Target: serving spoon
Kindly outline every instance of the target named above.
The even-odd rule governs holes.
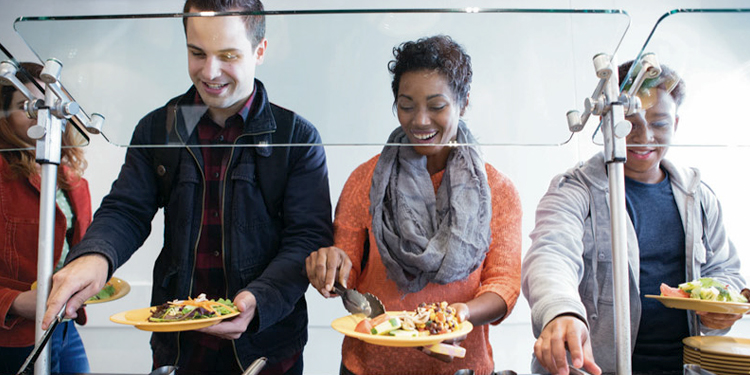
[[[337,295],[341,296],[345,309],[351,313],[356,314],[360,313],[369,318],[373,318],[384,313],[385,311],[383,304],[377,297],[369,293],[363,294],[353,289],[348,289],[344,287],[337,281],[333,284],[333,290]]]

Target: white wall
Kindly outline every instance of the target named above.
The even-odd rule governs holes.
[[[565,130],[564,114],[567,109],[581,109],[584,97],[593,91],[595,80],[590,61],[595,52],[612,52],[614,48],[606,32],[595,33],[595,26],[611,32],[616,25],[599,25],[595,19],[572,17],[567,25],[558,18],[536,25],[543,14],[530,19],[506,18],[497,27],[511,30],[500,35],[481,29],[479,39],[466,29],[462,39],[473,58],[476,73],[467,123],[480,134],[486,159],[513,179],[522,196],[524,249],[529,246],[528,234],[533,226],[534,210],[551,177],[601,149],[589,141],[594,124],[589,124],[583,135],[564,146],[549,145],[564,140]],[[301,113],[321,128],[328,154],[333,205],[350,171],[380,150],[380,145],[397,122],[390,112],[390,82],[385,67],[394,41],[455,26],[438,24],[425,25],[426,17],[419,17],[405,29],[405,21],[351,15],[323,29],[310,29],[306,38],[298,46],[293,44],[301,32],[297,28],[309,21],[305,17],[269,26],[269,60],[257,71],[271,91],[272,99]],[[64,73],[81,79],[62,80],[72,92],[98,104],[84,110],[104,113],[111,131],[127,136],[139,117],[188,85],[182,58],[183,41],[158,34],[153,40],[162,54],[142,53],[147,65],[133,70],[155,71],[172,80],[169,86],[145,73],[147,78],[93,61],[91,65],[81,63],[65,64]],[[89,324],[81,329],[94,372],[147,373],[150,368],[149,333],[109,323],[110,314],[149,305],[152,263],[161,245],[162,217],[159,213],[154,221],[153,234],[135,256],[115,274],[131,283],[132,293],[119,301],[89,307]],[[443,0],[430,2],[429,8],[478,6],[487,8],[548,7],[571,9],[625,9],[632,22],[617,55],[619,62],[635,58],[659,16],[674,8],[739,7],[743,1],[649,1],[645,0],[593,1],[473,1]],[[699,167],[724,204],[726,222],[746,264],[750,264],[744,214],[749,207],[742,194],[748,178],[727,167],[727,163],[739,164],[748,157],[747,147],[672,147],[670,157]],[[181,11],[182,1],[114,0],[26,0],[0,0],[0,41],[20,60],[35,58],[11,27],[17,16],[97,14],[168,13]],[[312,290],[307,295],[310,312],[310,341],[305,352],[306,374],[336,374],[339,364],[341,335],[330,328],[330,321],[346,313],[338,300],[325,300]],[[521,296],[511,317],[491,331],[497,370],[512,369],[520,373],[527,372],[533,343],[527,302]],[[746,129],[746,121],[730,108],[695,104],[684,114],[677,142],[699,143],[704,130],[715,129],[715,122],[727,124],[717,139],[727,143],[747,142],[740,129]],[[93,205],[97,206],[117,174],[126,149],[109,144],[101,137],[93,137],[87,153]],[[426,5],[419,1],[365,1],[323,0],[314,2],[294,0],[266,1],[268,10],[359,8],[414,8]],[[385,49],[372,40],[355,23],[348,32],[340,31],[341,23],[353,20],[393,27],[384,31]],[[71,87],[101,84],[83,73],[94,68],[106,86],[97,90],[73,91]],[[731,334],[750,338],[750,324],[744,318]],[[295,64],[286,77],[275,74],[274,65]],[[177,54],[174,72],[165,72],[161,65],[173,58],[173,49]],[[76,53],[108,47],[85,44]],[[345,77],[344,82],[327,85],[326,77]],[[95,44],[99,29],[76,38],[90,37]],[[735,91],[734,98],[747,99],[747,91]],[[344,64],[352,54],[358,63],[352,67]],[[118,101],[97,102],[86,94]],[[301,85],[296,77],[306,77],[313,83]],[[497,44],[513,43],[513,49],[493,47]],[[292,90],[317,89],[300,96]],[[33,36],[33,30],[21,30],[24,37]],[[120,51],[142,51],[118,45]],[[158,99],[145,99],[158,90]],[[570,28],[565,34],[560,31],[565,24]],[[730,119],[715,121],[721,115]],[[139,77],[131,81],[121,77]],[[361,142],[370,146],[353,146]]]

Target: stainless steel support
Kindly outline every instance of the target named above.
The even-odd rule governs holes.
[[[631,337],[629,291],[629,278],[627,236],[627,217],[624,180],[624,166],[626,159],[627,151],[625,138],[630,131],[632,125],[625,120],[623,106],[619,99],[619,83],[617,67],[613,58],[609,63],[610,74],[604,88],[604,95],[606,99],[605,111],[602,123],[602,133],[604,137],[605,157],[607,164],[609,182],[610,218],[611,217],[614,290],[616,362],[616,374],[621,375],[630,375],[632,371],[631,364]]]
[[[40,198],[38,256],[37,275],[37,293],[36,300],[37,306],[35,318],[35,341],[39,343],[45,332],[41,327],[46,308],[46,303],[51,287],[51,281],[54,265],[54,243],[57,177],[58,166],[61,158],[62,120],[53,114],[51,109],[52,103],[58,102],[53,90],[47,89],[45,93],[45,107],[38,111],[36,128],[41,130],[42,137],[37,140],[36,151],[36,160],[41,166],[41,185]],[[42,351],[35,363],[34,375],[49,375],[51,370],[50,357],[50,345],[47,345]]]

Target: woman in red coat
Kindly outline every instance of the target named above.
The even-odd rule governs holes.
[[[26,130],[37,122],[27,117],[23,108],[25,97],[12,86],[3,86],[0,95],[0,168],[0,374],[16,374],[35,344],[36,291],[30,289],[37,276],[37,263],[40,198],[40,165],[35,162],[35,141],[29,138]],[[69,248],[80,240],[91,221],[91,208],[88,182],[81,177],[86,165],[81,148],[63,147],[60,168],[58,168],[55,219],[54,254],[55,269],[62,265]],[[69,373],[89,372],[89,366],[83,344],[73,322],[68,320],[57,327],[50,342],[52,372]],[[20,72],[24,69],[38,80],[42,65],[22,62],[17,77],[33,92],[40,94],[28,77]],[[76,130],[68,125],[63,136],[63,146],[77,144]]]

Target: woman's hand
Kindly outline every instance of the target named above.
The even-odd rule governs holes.
[[[20,293],[13,301],[10,307],[9,312],[10,314],[31,320],[35,320],[36,310],[36,289]]]
[[[470,314],[469,306],[465,303],[454,303],[447,306],[454,309],[456,313],[456,317],[459,323],[461,323],[467,320],[469,320]]]
[[[500,296],[491,292],[481,294],[472,300],[462,303],[454,303],[450,305],[456,310],[456,315],[460,323],[466,320],[471,322],[474,326],[479,326],[497,321],[505,316],[507,312],[507,305],[504,299]]]
[[[312,286],[320,292],[320,294],[327,298],[332,297],[331,292],[335,279],[345,286],[352,267],[352,262],[343,250],[336,247],[326,247],[312,253],[306,258],[306,270],[308,278]]]
[[[466,351],[459,344],[467,338],[467,335],[463,335],[459,337],[441,342],[440,345],[433,347],[428,346],[417,348],[424,353],[432,357],[440,360],[449,364],[459,353]],[[451,303],[448,307],[453,308],[456,313],[456,318],[460,324],[461,323],[470,319],[470,307],[465,303],[459,303]],[[482,297],[483,300],[486,297]]]

